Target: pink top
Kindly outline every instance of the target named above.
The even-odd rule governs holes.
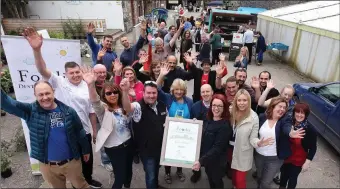
[[[138,101],[143,99],[143,95],[144,87],[143,83],[139,81],[137,81],[132,88],[133,88],[136,96],[135,97],[131,96],[128,97],[130,97],[130,101],[133,102]],[[119,87],[120,81],[121,83],[122,78],[121,76],[115,76],[115,82]]]

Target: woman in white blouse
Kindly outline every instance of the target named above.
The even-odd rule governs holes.
[[[90,100],[101,125],[101,127],[97,134],[96,147],[96,151],[98,151],[104,146],[105,151],[111,161],[115,178],[112,188],[123,188],[121,187],[130,188],[132,173],[133,149],[131,139],[131,134],[129,126],[132,119],[138,119],[141,115],[141,111],[135,111],[131,114],[127,114],[122,105],[122,93],[120,87],[112,82],[108,83],[105,83],[100,96],[97,93],[95,87],[96,76],[91,68],[82,68],[83,78],[88,85]],[[122,82],[126,82],[125,78]]]

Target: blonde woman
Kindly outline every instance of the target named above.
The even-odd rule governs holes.
[[[187,92],[186,82],[181,79],[175,79],[172,84],[170,88],[170,95],[169,93],[165,93],[161,88],[163,81],[164,76],[167,75],[170,70],[169,65],[165,64],[166,65],[162,65],[160,75],[157,80],[158,90],[158,100],[161,101],[166,104],[169,116],[170,117],[178,117],[188,119],[190,119],[190,111],[192,107],[193,103],[192,99],[191,99],[186,96]],[[171,184],[172,182],[171,171],[171,167],[169,166],[165,166],[165,175],[164,180],[165,178],[166,183]],[[178,167],[176,173],[180,181],[184,182],[186,178],[182,171],[182,167]]]
[[[246,188],[246,172],[252,168],[254,148],[261,146],[265,146],[271,144],[274,139],[270,138],[258,140],[259,120],[257,115],[251,108],[251,98],[249,93],[244,89],[240,89],[236,94],[232,104],[231,117],[231,122],[233,133],[229,143],[228,156],[228,162],[231,162],[232,176],[232,183],[235,188]]]
[[[249,51],[248,53],[248,48],[244,46],[244,47],[241,48],[239,56],[237,56],[235,62],[234,67],[239,67],[246,68],[247,70],[248,61]]]

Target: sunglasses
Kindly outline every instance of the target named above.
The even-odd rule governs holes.
[[[113,94],[119,94],[119,91],[115,91],[111,92],[105,92],[106,97],[107,96],[111,96]]]
[[[154,81],[148,80],[150,81],[145,81],[145,84],[153,84],[157,85],[158,84]]]

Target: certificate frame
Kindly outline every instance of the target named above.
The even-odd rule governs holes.
[[[199,120],[187,119],[171,117],[166,117],[163,139],[162,146],[160,161],[160,165],[170,166],[188,168],[192,168],[193,165],[195,161],[198,161],[200,154],[201,141],[202,137],[203,121]],[[178,122],[182,124],[186,124],[187,123],[191,124],[195,124],[198,126],[198,130],[196,138],[196,147],[195,160],[194,162],[187,160],[189,161],[183,160],[175,160],[177,159],[170,160],[165,158],[169,132],[169,127],[170,122]]]

